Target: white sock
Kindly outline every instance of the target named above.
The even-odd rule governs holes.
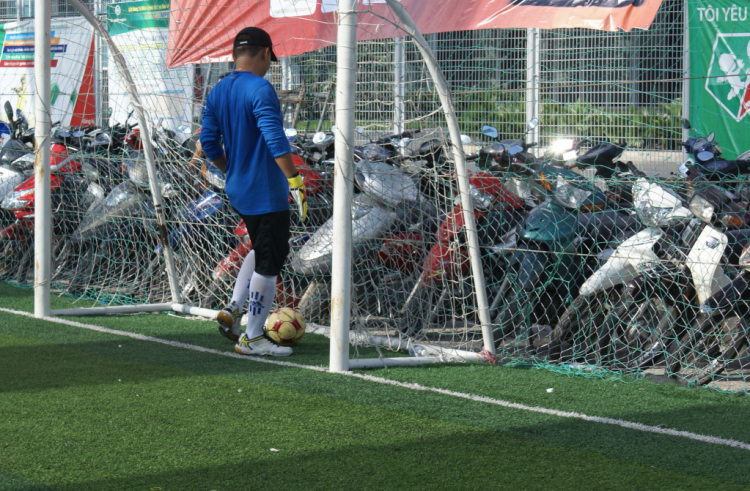
[[[247,336],[251,339],[253,339],[263,335],[263,330],[271,305],[273,304],[276,287],[276,276],[266,276],[254,273],[250,281],[250,297],[248,307],[248,321],[246,331]]]
[[[245,301],[246,301],[249,294],[250,281],[255,269],[255,254],[254,250],[250,250],[243,262],[236,280],[231,301],[236,303],[241,313],[243,310]]]

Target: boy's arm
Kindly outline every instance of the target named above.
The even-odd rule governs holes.
[[[255,94],[253,104],[253,112],[261,132],[277,164],[288,178],[294,176],[297,172],[291,157],[291,147],[284,131],[283,124],[283,117],[280,110],[280,105],[275,90],[268,82],[258,89]]]
[[[206,101],[206,106],[203,113],[203,122],[200,137],[200,143],[203,151],[211,162],[223,172],[226,172],[227,162],[221,142],[221,135],[211,101],[210,94]]]

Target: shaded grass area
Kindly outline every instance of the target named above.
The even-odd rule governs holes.
[[[0,371],[11,376],[0,382],[0,401],[3,472],[57,489],[330,489],[353,488],[382,489],[473,489],[482,487],[516,489],[549,489],[675,487],[682,489],[742,489],[735,476],[721,473],[723,479],[666,469],[579,448],[513,435],[504,419],[514,412],[506,409],[483,415],[482,425],[471,417],[474,410],[484,411],[482,404],[431,397],[342,377],[327,392],[320,390],[324,381],[331,385],[332,375],[226,359],[249,376],[223,376],[91,353],[75,344],[64,346],[0,333]],[[533,416],[523,423],[527,431],[543,431],[552,418]],[[555,431],[585,433],[565,423]],[[639,445],[646,446],[665,439],[646,436]],[[156,346],[163,356],[175,348]],[[269,385],[268,376],[288,381]],[[119,344],[117,349],[126,352],[136,347]],[[297,377],[298,384],[288,384],[289,377]],[[317,390],[299,390],[307,384]]]
[[[750,483],[748,451],[497,407],[481,403],[381,385],[352,378],[217,356],[0,313],[0,374],[0,422],[0,473],[61,489],[229,489],[452,488],[563,489],[706,488],[737,489]],[[558,409],[579,411],[747,441],[748,398],[643,382],[627,384],[567,377],[532,369],[469,364],[370,371],[374,375]],[[85,322],[130,331],[153,329],[146,334],[187,342],[184,335],[192,333],[196,344],[230,350],[231,346],[216,334],[213,324],[155,315],[81,319]],[[0,307],[30,310],[29,291],[0,286]],[[289,361],[307,364],[299,350]],[[143,318],[168,318],[141,324]],[[327,339],[320,340],[327,360]]]
[[[189,344],[194,344],[213,349],[232,351],[233,346],[229,341],[219,335],[216,322],[197,319],[174,313],[144,313],[140,314],[109,316],[65,316],[64,319],[83,323],[88,323],[113,329],[124,330],[131,332]],[[323,336],[307,333],[300,344],[294,347],[294,363],[328,367],[329,359],[329,340]],[[33,290],[14,287],[0,281],[0,307],[29,312],[33,312]],[[380,355],[375,348],[351,348],[351,357],[376,358]],[[51,309],[67,309],[75,307],[70,298],[52,296],[51,301]],[[403,354],[388,353],[389,356],[403,356]]]

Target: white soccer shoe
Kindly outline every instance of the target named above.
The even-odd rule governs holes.
[[[266,356],[275,356],[277,357],[290,356],[293,352],[290,347],[279,346],[275,344],[262,335],[253,339],[249,339],[246,333],[243,333],[235,347],[235,351],[241,354],[247,355]]]
[[[238,342],[239,340],[241,330],[240,325],[242,314],[236,303],[232,302],[230,305],[218,313],[217,318],[220,334],[231,341]]]

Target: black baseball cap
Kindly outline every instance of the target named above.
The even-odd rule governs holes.
[[[271,49],[271,61],[278,61],[278,59],[273,51],[273,46],[270,35],[263,29],[255,27],[246,27],[239,32],[235,37],[233,47],[235,48],[241,46],[254,46],[267,47]],[[245,36],[248,38],[241,41],[237,40],[241,36]]]

